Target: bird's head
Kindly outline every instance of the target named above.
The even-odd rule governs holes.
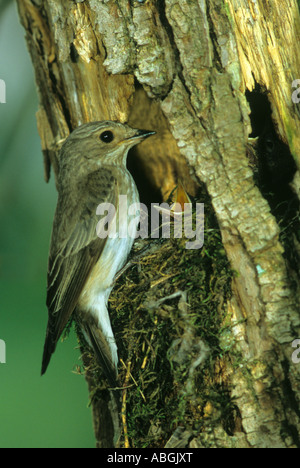
[[[74,171],[78,171],[82,173],[97,169],[103,165],[126,165],[126,159],[129,149],[155,133],[154,131],[142,130],[135,129],[125,124],[111,121],[103,121],[101,122],[93,122],[82,125],[74,130],[65,141],[61,149],[59,157],[59,167],[63,177],[68,173],[74,173]]]

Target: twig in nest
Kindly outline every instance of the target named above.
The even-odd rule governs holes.
[[[128,435],[128,431],[126,414],[127,396],[127,388],[129,380],[131,374],[130,372],[131,362],[128,362],[127,368],[123,360],[121,360],[122,363],[126,369],[126,373],[122,397],[122,401],[121,416],[123,428],[124,438],[124,447],[126,448],[130,448],[129,440]]]
[[[155,326],[154,330],[151,335],[150,340],[147,351],[142,364],[141,369],[145,369],[149,353],[151,349],[151,344],[155,336],[155,329],[157,325],[158,321],[158,320],[157,316],[154,321],[154,326]]]

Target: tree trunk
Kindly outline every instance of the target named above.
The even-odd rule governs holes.
[[[299,35],[300,31],[299,1],[293,0],[223,0],[87,0],[62,2],[58,0],[18,0],[19,12],[35,71],[40,103],[37,118],[45,164],[45,177],[48,182],[51,165],[56,178],[59,170],[58,152],[61,141],[77,126],[87,121],[116,120],[138,127],[156,130],[158,134],[141,145],[132,153],[129,163],[138,185],[142,201],[149,203],[165,200],[180,180],[189,195],[205,200],[205,211],[213,223],[207,227],[203,251],[186,258],[176,243],[168,242],[158,246],[152,257],[161,255],[162,263],[151,272],[151,254],[141,259],[139,272],[131,270],[118,288],[118,300],[111,299],[111,318],[122,311],[122,290],[126,290],[127,309],[136,304],[135,312],[117,336],[121,363],[119,396],[104,388],[93,368],[93,357],[84,349],[84,360],[91,396],[98,389],[98,397],[92,399],[97,447],[128,446],[181,447],[300,447],[300,365],[293,362],[293,340],[300,338],[299,289],[300,243],[299,212],[300,176],[300,107],[292,101],[293,83],[300,69]],[[217,330],[198,322],[212,293],[214,300],[210,310]],[[209,239],[212,226],[220,235],[226,255]],[[166,348],[156,347],[157,334],[167,323],[171,333],[164,332]],[[189,264],[197,270],[200,303],[192,281]],[[144,286],[142,298],[138,304],[136,295],[141,294],[141,275],[148,278],[148,289]],[[228,290],[223,270],[218,270],[220,264],[230,275],[231,295]],[[121,418],[112,401],[122,398]],[[178,292],[178,298],[161,296],[162,281],[165,296]],[[204,281],[208,286],[203,297],[200,293]],[[210,247],[210,264],[203,262]],[[158,406],[149,408],[159,393]],[[173,256],[176,266],[166,263]],[[179,281],[171,288],[174,274]],[[133,342],[140,342],[139,350],[134,349]],[[168,406],[171,393],[174,407]],[[163,406],[169,407],[169,413],[163,413]],[[161,384],[155,389],[155,379]]]

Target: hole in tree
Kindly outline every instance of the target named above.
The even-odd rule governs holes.
[[[287,144],[284,143],[280,138],[273,123],[271,107],[266,93],[257,85],[254,91],[245,93],[251,109],[250,119],[251,117],[252,132],[249,138],[257,138],[256,148],[258,173],[257,182],[263,194],[272,205],[272,200],[276,201],[287,201],[293,199],[293,193],[288,184],[292,181],[296,171],[296,164]]]
[[[269,203],[271,211],[276,218],[277,222],[281,229],[281,240],[285,245],[287,254],[291,253],[294,248],[290,239],[295,233],[299,241],[300,233],[299,211],[300,207],[298,197],[292,189],[290,185],[297,169],[295,161],[289,149],[289,146],[282,141],[273,122],[271,106],[266,92],[257,84],[255,88],[252,92],[247,91],[246,96],[250,106],[251,112],[250,116],[252,128],[252,132],[248,137],[256,139],[255,145],[256,163],[257,168],[255,180],[262,193]],[[299,264],[300,258],[295,262]]]
[[[142,143],[132,148],[128,155],[127,166],[135,181],[140,194],[140,201],[148,207],[153,203],[160,203],[167,200],[178,184],[180,182],[188,194],[193,197],[196,195],[199,186],[198,182],[191,172],[186,161],[180,153],[177,144],[170,131],[168,123],[162,112],[159,102],[150,98],[141,86],[136,81],[135,85],[136,89],[133,100],[128,124],[134,128],[140,129],[153,130],[157,134],[148,138]]]
[[[162,195],[160,189],[156,185],[154,180],[151,175],[147,169],[147,166],[142,159],[138,157],[138,149],[132,148],[128,154],[127,163],[127,167],[134,179],[138,189],[140,197],[140,201],[149,207],[153,203],[162,203]]]

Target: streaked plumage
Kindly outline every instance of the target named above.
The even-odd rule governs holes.
[[[41,374],[45,373],[58,340],[71,316],[75,313],[87,342],[92,346],[110,381],[114,383],[117,373],[117,350],[107,309],[107,304],[115,275],[125,262],[133,243],[134,231],[124,239],[107,237],[102,239],[97,236],[96,228],[100,218],[96,214],[97,206],[102,203],[112,203],[116,208],[116,218],[119,219],[119,209],[121,214],[120,222],[128,224],[127,211],[126,206],[118,207],[119,195],[127,195],[128,205],[139,202],[139,198],[135,183],[126,168],[126,158],[129,149],[154,132],[140,131],[120,123],[107,121],[85,124],[78,128],[71,134],[62,147],[59,159],[58,202],[53,224],[53,229],[49,254],[47,304],[49,315]],[[131,230],[136,231],[138,219]]]

